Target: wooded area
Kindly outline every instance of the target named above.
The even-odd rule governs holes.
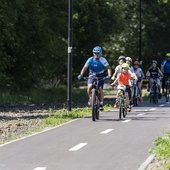
[[[67,84],[67,58],[68,18],[68,2],[64,0],[57,1],[51,0],[1,0],[0,5],[0,90],[15,91],[26,90],[39,87],[56,86],[63,84]],[[132,57],[134,60],[139,58],[139,0],[80,0],[73,0],[73,70],[73,81],[75,80],[85,62],[92,54],[92,50],[94,46],[99,45],[103,47],[103,54],[108,60],[113,70],[117,64],[117,58],[121,55]],[[142,67],[145,71],[149,67],[149,63],[153,58],[160,63],[165,57],[165,53],[170,52],[170,2],[169,0],[141,0],[142,46],[142,59],[143,63]]]

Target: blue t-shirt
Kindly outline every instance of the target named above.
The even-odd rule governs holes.
[[[90,73],[94,73],[99,74],[104,73],[105,69],[105,67],[109,65],[107,61],[104,57],[100,57],[97,61],[93,56],[91,57],[86,61],[85,65],[87,65],[89,69]]]
[[[170,74],[170,62],[165,59],[165,60],[162,61],[163,70],[161,71],[165,74]]]

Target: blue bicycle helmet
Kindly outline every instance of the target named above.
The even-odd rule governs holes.
[[[102,48],[99,46],[95,46],[97,47],[94,47],[92,52],[95,53],[102,53]]]

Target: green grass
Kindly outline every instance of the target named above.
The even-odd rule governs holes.
[[[150,151],[150,153],[155,154],[156,158],[159,159],[164,160],[163,162],[165,163],[162,165],[162,169],[167,170],[169,170],[170,168],[170,132],[169,132],[164,136],[166,137],[158,137],[155,141],[155,145]]]
[[[18,93],[12,92],[12,93],[7,91],[7,92],[4,91],[0,92],[0,103],[1,105],[6,104],[33,104],[31,103],[38,104],[47,103],[62,102],[66,102],[67,96],[67,87],[65,86],[59,86],[61,87],[47,88],[41,88],[23,92],[16,92]],[[77,100],[77,99],[81,101],[85,100],[85,96],[87,96],[87,94],[86,89],[83,89],[75,88],[73,89],[72,90],[72,98],[73,100]]]
[[[64,109],[56,111],[55,113],[44,120],[44,123],[48,126],[54,126],[59,125],[63,123],[67,122],[73,119],[80,118],[90,115],[91,112],[90,108],[80,108],[78,109],[72,109],[72,111],[69,111],[68,113],[68,111]]]
[[[157,156],[163,158],[170,158],[170,132],[168,132],[165,137],[160,137],[155,140],[155,146],[152,150],[151,148],[151,153],[153,153]]]

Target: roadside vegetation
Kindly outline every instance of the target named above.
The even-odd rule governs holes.
[[[29,114],[27,113],[21,113],[21,118],[17,112],[17,119],[14,117],[16,114],[11,112],[11,113],[6,112],[5,116],[10,118],[8,119],[3,119],[4,114],[0,120],[1,125],[5,126],[9,129],[13,129],[18,128],[23,129],[18,132],[14,132],[10,133],[10,131],[0,140],[0,144],[1,144],[26,136],[54,127],[78,118],[89,117],[90,119],[91,113],[91,108],[86,107],[87,99],[88,99],[85,86],[77,87],[72,88],[72,100],[75,105],[69,113],[66,108],[67,88],[66,86],[59,86],[61,87],[51,88],[31,90],[26,92],[20,93],[13,93],[5,92],[1,93],[0,98],[0,106],[7,105],[11,105],[15,106],[19,105],[23,105],[25,106],[34,104],[35,105],[47,105],[53,103],[59,103],[59,107],[54,108],[50,106],[47,111],[39,113],[33,112]],[[150,152],[156,155],[155,159],[156,163],[161,161],[161,166],[166,170],[170,169],[170,133],[169,131],[165,137],[156,139],[154,148],[152,148]],[[112,109],[112,104],[114,103],[116,91],[110,88],[104,90],[105,96],[107,96],[104,107],[104,111]],[[145,91],[143,91],[143,97],[145,101],[149,99],[148,93]],[[2,136],[0,134],[0,139]],[[27,119],[24,118],[27,117]]]
[[[156,163],[157,161],[157,164],[161,170],[169,170],[170,168],[170,132],[166,132],[168,133],[163,137],[158,137],[155,141],[155,145],[150,151],[150,153],[155,154],[155,158],[154,162]]]

